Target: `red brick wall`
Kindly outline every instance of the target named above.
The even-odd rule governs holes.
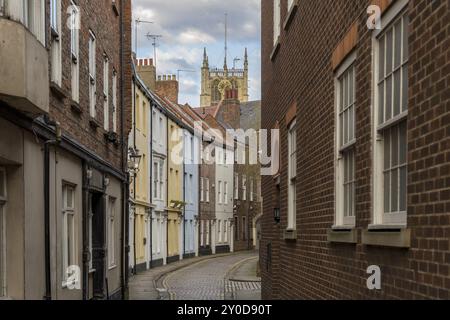
[[[156,93],[159,95],[168,99],[172,102],[177,104],[178,102],[179,90],[179,84],[177,80],[176,81],[176,76],[168,75],[169,76],[164,76],[165,78],[161,79],[160,80],[158,76],[158,80],[156,82]]]
[[[409,129],[408,226],[412,231],[412,247],[406,250],[361,245],[361,232],[371,223],[372,205],[372,155],[371,114],[372,76],[371,72],[372,32],[366,28],[368,0],[352,1],[351,7],[346,0],[322,0],[318,1],[299,1],[298,9],[286,31],[282,28],[279,52],[270,60],[273,48],[272,19],[272,1],[262,1],[262,128],[274,128],[277,120],[281,125],[281,162],[287,164],[287,139],[285,115],[292,104],[297,101],[298,148],[297,221],[298,237],[296,243],[282,240],[282,233],[287,225],[287,173],[285,164],[281,170],[281,223],[277,226],[273,217],[275,186],[273,177],[263,177],[264,211],[261,248],[261,260],[264,298],[281,299],[361,299],[450,298],[450,268],[450,154],[449,49],[449,1],[410,0],[408,10],[410,18],[410,58],[409,62],[410,88],[408,125]],[[358,28],[356,75],[357,104],[356,111],[356,196],[358,245],[328,244],[327,233],[334,221],[334,77],[332,65],[333,52],[356,21]],[[380,265],[382,272],[382,291],[369,291],[366,286],[368,265]],[[267,262],[267,247],[270,243],[272,247],[272,264]],[[282,1],[282,12],[286,12],[286,1]]]
[[[107,142],[104,136],[106,132],[103,128],[103,53],[108,54],[110,67],[109,74],[110,128],[112,128],[112,77],[113,67],[117,72],[118,81],[117,98],[117,126],[119,136],[121,132],[120,119],[122,106],[121,104],[120,87],[122,84],[124,91],[124,102],[123,107],[125,112],[124,127],[124,141],[123,150],[126,150],[127,136],[131,126],[131,15],[131,1],[127,0],[116,1],[119,15],[115,13],[111,1],[94,1],[80,0],[76,2],[80,8],[81,28],[79,33],[80,97],[79,105],[81,113],[73,112],[71,106],[71,76],[70,31],[66,23],[67,9],[70,4],[70,0],[62,0],[62,91],[66,93],[64,98],[59,98],[53,93],[50,98],[50,116],[61,123],[63,132],[101,157],[119,170],[121,163],[121,147]],[[95,130],[90,126],[89,99],[89,71],[88,67],[89,55],[88,49],[89,29],[93,31],[96,37],[97,49],[96,53],[97,65],[97,119],[101,126]],[[123,53],[124,61],[123,65],[124,79],[121,78],[120,28],[122,17],[125,22],[123,39],[125,48]],[[120,13],[121,1],[124,1],[124,11]]]

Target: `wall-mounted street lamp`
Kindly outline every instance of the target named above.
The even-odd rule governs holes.
[[[280,210],[280,208],[274,208],[274,219],[276,223],[280,223],[281,219]]]
[[[129,173],[134,177],[136,176],[139,171],[140,162],[142,158],[142,156],[137,148],[129,148],[128,154],[129,158],[128,167]]]

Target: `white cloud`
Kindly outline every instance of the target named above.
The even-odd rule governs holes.
[[[178,35],[177,40],[182,44],[207,44],[212,43],[215,41],[214,37],[206,33],[196,29],[190,28],[183,32]]]
[[[158,40],[157,53],[157,74],[176,74],[178,69],[194,70],[195,73],[181,73],[180,96],[180,103],[188,102],[193,106],[198,106],[200,91],[200,70],[203,54],[203,47],[207,47],[211,66],[221,67],[223,63],[224,17],[226,11],[228,15],[229,57],[229,65],[235,56],[243,58],[244,47],[249,47],[250,79],[249,83],[251,99],[260,99],[260,0],[133,0],[133,20],[137,18],[155,22],[151,24],[140,24],[138,30],[138,57],[153,57],[152,41],[146,38],[146,34],[157,34],[163,36]],[[237,64],[241,65],[242,61]]]

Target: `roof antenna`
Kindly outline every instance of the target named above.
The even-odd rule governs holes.
[[[228,15],[229,14],[225,13],[225,52],[224,65],[224,69],[227,70],[227,54],[228,48],[227,44],[228,38]]]

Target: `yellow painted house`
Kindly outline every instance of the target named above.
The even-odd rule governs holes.
[[[182,250],[183,238],[183,216],[182,216],[184,204],[183,185],[184,171],[183,162],[178,158],[183,156],[183,132],[179,125],[169,118],[168,122],[168,203],[168,263],[169,263],[182,259],[183,254]]]
[[[151,140],[150,131],[151,124],[150,122],[151,104],[148,97],[144,91],[144,87],[137,78],[134,87],[135,99],[133,111],[133,128],[130,140],[130,145],[138,152],[141,157],[138,171],[131,185],[131,192],[134,211],[134,224],[131,225],[134,227],[130,234],[134,235],[132,246],[134,261],[131,261],[137,271],[147,269],[150,258],[150,248],[149,250],[151,208],[150,187],[150,144]]]

